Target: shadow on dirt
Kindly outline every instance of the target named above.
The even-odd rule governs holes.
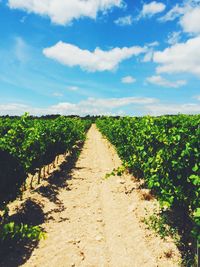
[[[196,241],[191,235],[191,234],[193,227],[193,223],[191,219],[187,214],[189,214],[180,209],[175,209],[177,210],[163,211],[161,215],[162,217],[163,215],[166,219],[166,223],[172,228],[170,229],[176,229],[181,239],[177,241],[176,244],[178,248],[182,255],[183,262],[183,266],[196,266],[195,260],[195,256],[197,249],[196,245]]]
[[[6,219],[6,224],[13,221],[17,224],[21,224],[21,223],[33,226],[38,226],[45,222],[45,220],[50,220],[55,218],[50,214],[62,212],[65,208],[62,202],[58,197],[60,189],[70,190],[67,185],[67,181],[72,179],[72,171],[75,166],[77,160],[82,149],[83,145],[81,145],[78,150],[74,150],[71,154],[67,156],[65,161],[60,165],[59,169],[52,173],[52,175],[47,179],[48,183],[46,186],[42,185],[38,188],[33,190],[44,197],[48,198],[51,202],[55,203],[57,207],[49,212],[45,213],[43,211],[43,207],[40,202],[39,204],[30,199],[26,200],[18,210],[16,210],[16,213]],[[19,266],[23,264],[30,258],[33,251],[38,245],[39,241],[33,241],[25,239],[22,241],[11,240],[3,241],[0,240],[0,267],[15,267]],[[60,221],[67,220],[69,218],[60,218]]]
[[[23,223],[23,224],[27,224],[32,226],[36,226],[41,224],[44,223],[45,219],[45,215],[43,211],[43,207],[42,205],[37,203],[30,199],[29,199],[24,203],[23,203],[21,207],[18,209],[17,209],[15,214],[9,217],[9,221],[13,221],[18,224]]]
[[[16,267],[20,266],[26,262],[30,257],[33,251],[37,246],[38,245],[38,241],[33,241],[31,242],[27,240],[23,240],[23,241],[14,242],[8,241],[4,241],[2,245],[2,243],[0,243],[0,266],[3,267]]]
[[[163,234],[165,230],[163,226],[165,225],[169,226],[170,232],[169,234],[166,234],[166,236],[171,235],[175,242],[177,247],[181,254],[182,262],[181,266],[188,267],[197,267],[196,259],[197,247],[197,242],[191,234],[194,226],[194,223],[188,215],[190,213],[182,208],[178,207],[177,208],[164,210],[160,213],[158,218],[153,223],[150,219],[149,224],[151,229],[156,222],[158,226],[156,232],[159,232]],[[141,190],[145,189],[149,190],[144,180],[141,181],[138,177],[134,177],[138,183],[137,189]],[[151,196],[156,197],[156,192],[150,191]],[[179,234],[177,239],[176,234]],[[150,199],[145,199],[148,200]]]
[[[15,267],[19,266],[27,261],[30,257],[35,247],[37,247],[39,241],[34,241],[27,239],[19,240],[14,238],[10,239],[3,240],[5,241],[0,240],[0,267]],[[21,209],[16,210],[16,213],[6,218],[6,223],[13,222],[18,225],[22,224],[26,224],[32,226],[36,226],[42,224],[45,220],[45,215],[43,212],[42,208],[39,204],[29,199],[19,208]]]
[[[75,165],[81,150],[82,150],[82,145],[77,152],[77,150],[74,150],[71,154],[67,156],[64,162],[59,166],[59,170],[54,171],[47,180],[49,184],[45,186],[41,186],[34,191],[36,192],[47,198],[52,202],[58,205],[59,207],[62,206],[62,203],[58,197],[60,189],[71,190],[68,186],[67,181],[72,179],[72,171],[75,167]]]

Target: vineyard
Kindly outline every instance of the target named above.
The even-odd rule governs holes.
[[[178,116],[170,116],[152,117],[148,116],[141,118],[106,118],[97,120],[97,125],[100,130],[109,140],[117,148],[117,152],[124,161],[124,166],[128,168],[137,178],[144,178],[147,185],[155,194],[159,198],[160,202],[164,209],[172,209],[181,212],[183,222],[186,222],[188,217],[192,219],[194,227],[192,232],[196,239],[200,240],[200,149],[200,115],[192,116],[180,115]]]
[[[137,259],[137,266],[173,266],[170,260],[174,257],[176,262],[180,256],[174,247],[174,241],[167,245],[167,253],[164,241],[155,236],[151,237],[158,243],[157,249],[153,243],[145,243],[145,231],[141,232],[142,226],[137,226],[143,217],[143,211],[147,204],[138,198],[136,192],[143,192],[140,186],[147,187],[154,200],[159,201],[160,211],[175,218],[175,224],[181,226],[179,234],[188,236],[184,243],[200,242],[200,141],[200,115],[191,116],[187,115],[152,117],[114,117],[86,118],[58,116],[54,118],[34,118],[26,114],[21,117],[8,117],[0,118],[0,202],[3,212],[0,213],[0,245],[5,248],[7,240],[16,239],[18,244],[19,240],[26,238],[31,239],[35,242],[46,237],[43,227],[48,234],[46,246],[37,250],[38,266],[43,266],[44,262],[48,262],[51,252],[53,261],[57,257],[49,250],[57,244],[56,252],[60,250],[62,255],[54,266],[62,266],[63,262],[67,262],[68,266],[82,266],[82,261],[86,261],[85,266],[97,266],[102,259],[102,267],[112,260],[111,266],[130,266],[133,259]],[[69,169],[58,170],[57,177],[52,171],[42,184],[42,170],[49,169],[49,165],[62,154],[66,155],[78,150],[85,142],[81,157],[73,171]],[[22,200],[22,208],[28,203],[34,206],[34,211],[26,207],[27,217],[25,221],[16,223],[11,218],[6,204],[21,194],[30,176],[32,177],[30,190],[27,194],[28,199]],[[43,225],[30,221],[30,213],[35,214],[35,206],[43,216]],[[66,239],[75,229],[80,229],[79,236],[69,241],[69,248],[66,244]],[[92,250],[99,251],[100,247],[104,257],[94,260]],[[86,250],[83,254],[79,243],[86,240]],[[30,258],[26,266],[36,266],[34,260]],[[141,251],[147,250],[149,245],[150,252],[141,256]],[[69,261],[74,257],[80,263],[74,264]],[[127,173],[137,181],[128,181]],[[72,171],[71,177],[64,178],[66,173]],[[32,187],[32,179],[37,183],[37,188]],[[48,214],[55,217],[49,223]],[[42,210],[46,206],[51,208],[48,212]],[[196,266],[191,262],[182,266]],[[96,228],[100,234],[92,235]],[[77,248],[80,250],[78,256],[74,254]],[[55,179],[62,180],[61,187]],[[110,250],[110,256],[105,250],[108,246]],[[76,245],[76,249],[71,249],[70,244]],[[131,207],[132,213],[125,211]],[[132,232],[133,238],[128,231],[128,227]],[[110,142],[113,146],[114,152],[110,148]],[[140,244],[137,251],[135,243]],[[152,252],[156,261],[150,257]],[[134,232],[141,233],[135,237]],[[66,247],[65,253],[61,252]],[[119,253],[119,258],[114,257]],[[124,250],[126,245],[126,256]]]
[[[0,177],[0,187],[1,201],[10,194],[15,193],[25,181],[29,174],[33,175],[37,172],[41,173],[41,168],[46,165],[50,164],[59,154],[70,152],[77,143],[84,142],[86,132],[92,123],[88,120],[83,120],[76,118],[59,117],[55,119],[41,119],[31,118],[26,114],[20,118],[4,118],[0,119]]]

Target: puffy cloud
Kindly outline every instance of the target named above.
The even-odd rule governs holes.
[[[159,13],[163,12],[164,11],[166,7],[165,4],[164,4],[160,2],[153,1],[148,4],[144,4],[143,7],[143,8],[139,17],[151,17],[156,14]]]
[[[146,79],[149,83],[165,87],[177,88],[182,86],[186,85],[186,81],[185,80],[169,81],[160,76],[151,76]]]
[[[48,16],[53,23],[64,25],[68,24],[74,19],[78,19],[82,17],[88,17],[94,19],[96,18],[99,11],[105,12],[113,7],[123,7],[123,0],[89,0],[85,1],[81,0],[41,0],[43,1],[35,0],[9,0],[8,3],[9,7],[15,9],[20,9],[37,14],[44,16]]]
[[[178,5],[177,3],[170,11],[158,20],[162,22],[176,20],[174,19],[179,18],[179,23],[181,26],[184,32],[196,34],[200,34],[200,1],[198,0],[186,0],[188,1],[183,1],[183,3]]]
[[[130,84],[136,82],[136,79],[131,76],[125,76],[127,77],[123,77],[121,81],[122,81],[122,83]]]
[[[127,26],[128,24],[128,26],[132,25],[133,21],[133,18],[130,14],[129,16],[121,17],[114,21],[114,23],[120,26]]]
[[[196,37],[195,37],[188,40],[184,43],[178,43],[168,48],[167,48],[163,51],[155,52],[154,55],[153,59],[156,63],[160,64],[157,68],[157,73],[191,73],[200,76],[200,36]]]
[[[118,114],[122,111],[118,109],[124,107],[131,105],[143,105],[156,103],[158,100],[154,98],[136,97],[125,97],[123,98],[111,98],[105,99],[89,98],[78,103],[63,102],[46,108],[36,108],[23,104],[18,104],[14,103],[8,104],[0,104],[0,115],[7,115],[5,114],[14,115],[21,115],[25,112],[28,112],[33,115],[59,114],[64,115],[83,115],[81,116],[88,115],[101,115]]]
[[[114,48],[108,51],[101,50],[100,48],[97,48],[92,52],[88,50],[83,50],[76,46],[68,43],[64,43],[60,41],[55,45],[51,47],[43,49],[43,52],[46,57],[53,59],[67,66],[71,67],[75,66],[79,66],[83,69],[91,72],[100,71],[111,71],[117,68],[120,62],[131,57],[136,56],[146,51],[146,49],[138,46],[118,48]]]
[[[200,6],[192,9],[189,9],[183,16],[180,20],[180,24],[185,32],[191,33],[198,34],[200,33]]]

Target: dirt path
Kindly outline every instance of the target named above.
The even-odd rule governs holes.
[[[32,267],[70,267],[74,266],[83,267],[154,267],[158,266],[162,267],[179,266],[177,262],[178,257],[178,253],[172,242],[164,242],[158,237],[152,236],[150,232],[144,229],[143,225],[139,220],[144,212],[144,207],[148,206],[149,201],[141,200],[138,193],[133,190],[136,186],[136,182],[132,181],[130,177],[112,177],[107,180],[103,180],[105,174],[110,172],[121,163],[115,151],[101,135],[94,125],[89,131],[87,139],[79,159],[72,173],[72,179],[67,181],[68,185],[68,190],[65,188],[60,189],[57,199],[57,203],[62,203],[61,207],[59,211],[51,214],[52,218],[44,224],[47,234],[47,239],[40,242],[38,247],[33,251],[31,257],[23,266]],[[53,208],[56,209],[56,204],[51,201],[43,208],[47,211]],[[166,254],[170,251],[171,255]]]

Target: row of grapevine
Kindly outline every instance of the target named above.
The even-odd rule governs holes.
[[[82,120],[78,118],[67,118],[61,116],[55,119],[33,119],[26,114],[20,118],[1,118],[0,121],[0,194],[6,194],[17,190],[23,183],[29,173],[33,174],[45,165],[49,164],[54,160],[57,155],[70,151],[71,151],[76,142],[85,140],[85,134],[91,123],[89,120]]]
[[[97,125],[100,130],[115,146],[119,155],[124,161],[124,163],[136,177],[144,178],[147,185],[158,197],[162,205],[166,208],[177,210],[181,210],[184,215],[191,217],[195,225],[193,233],[200,242],[200,174],[199,170],[200,164],[200,115],[189,116],[185,115],[179,115],[177,116],[170,116],[152,117],[148,116],[141,118],[114,118],[106,117],[97,120]]]

